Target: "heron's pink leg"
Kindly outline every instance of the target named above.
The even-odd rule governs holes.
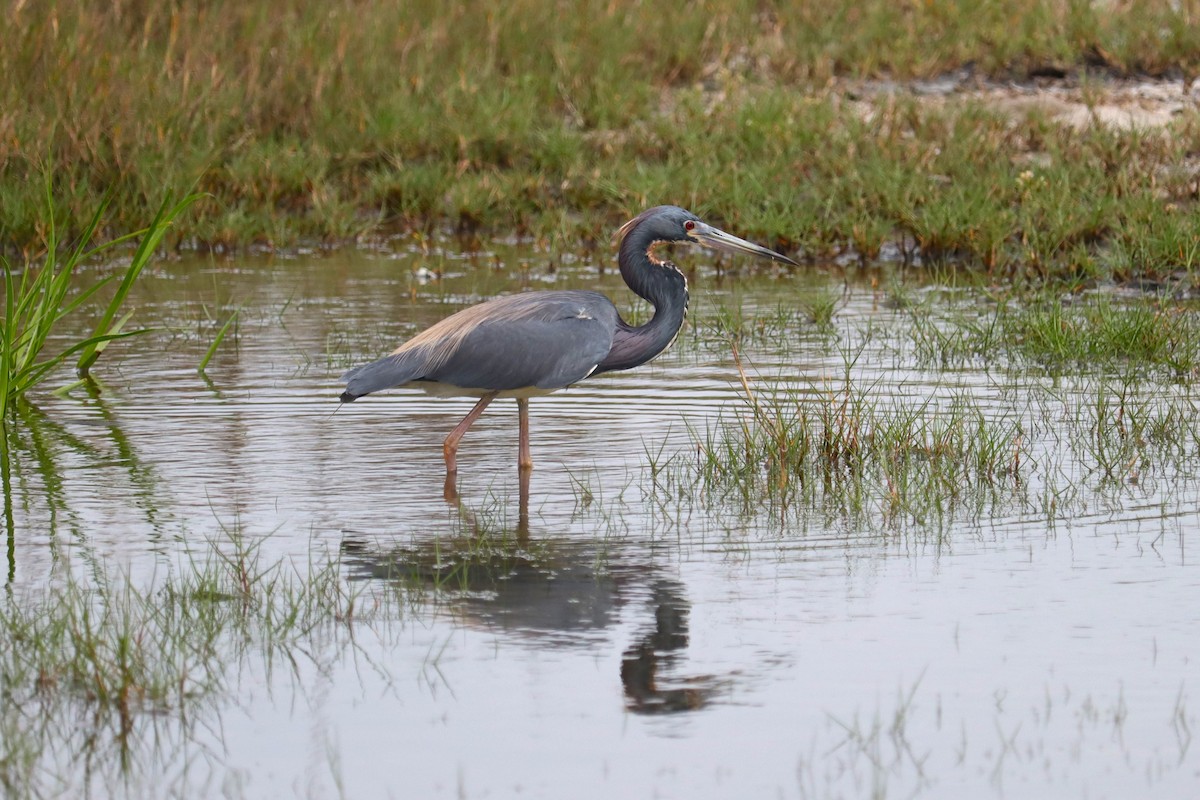
[[[459,442],[465,433],[484,411],[490,402],[495,398],[497,394],[493,393],[483,396],[472,409],[445,439],[443,447],[444,457],[448,474],[453,474],[457,472],[456,461],[456,454]]]
[[[524,398],[517,398],[519,417],[519,470],[524,471],[532,470],[533,466],[530,450],[529,434],[528,399]]]

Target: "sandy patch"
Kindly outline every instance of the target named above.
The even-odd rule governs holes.
[[[1103,81],[1084,85],[1069,81],[1022,84],[981,84],[973,80],[951,76],[935,80],[904,83],[882,82],[862,83],[847,93],[876,104],[880,97],[898,93],[907,93],[931,104],[941,105],[965,101],[978,101],[1023,117],[1036,112],[1063,125],[1079,129],[1099,125],[1121,130],[1151,130],[1164,128],[1183,115],[1200,112],[1200,82],[1192,84],[1182,80]]]

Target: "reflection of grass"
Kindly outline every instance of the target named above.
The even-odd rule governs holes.
[[[1195,401],[1188,396],[1164,397],[1149,393],[1130,380],[1120,382],[1099,382],[1090,401],[1078,404],[1069,421],[1069,441],[1084,471],[1095,476],[1101,488],[1148,482],[1175,471],[1188,470],[1200,454],[1200,428]]]
[[[85,388],[112,447],[99,446],[89,437],[79,435],[72,427],[29,403],[17,403],[12,410],[15,424],[5,428],[0,436],[0,474],[3,478],[4,522],[9,544],[7,563],[10,579],[17,569],[13,546],[16,540],[17,509],[22,505],[29,518],[45,513],[43,534],[47,537],[51,554],[56,559],[62,556],[59,546],[60,535],[69,532],[76,542],[88,542],[88,532],[83,516],[71,503],[72,492],[69,477],[79,477],[78,464],[111,471],[109,479],[125,478],[133,491],[132,499],[155,534],[162,534],[160,482],[151,467],[144,461],[120,426],[99,386],[89,381]],[[42,503],[30,502],[35,497]]]
[[[132,312],[118,316],[132,285],[155,252],[168,226],[195,198],[189,197],[176,205],[164,204],[147,229],[95,247],[91,246],[105,210],[103,204],[95,213],[75,246],[60,256],[60,243],[53,220],[55,215],[53,202],[48,202],[50,222],[45,241],[45,257],[40,265],[26,264],[17,282],[14,268],[5,261],[2,265],[5,281],[5,315],[0,327],[0,424],[8,424],[10,404],[46,378],[48,374],[73,355],[78,354],[76,367],[79,374],[85,377],[111,340],[144,332],[124,330]],[[97,322],[90,336],[68,344],[49,356],[44,353],[61,320],[86,308],[88,303],[112,278],[104,279],[75,294],[74,276],[81,265],[127,240],[141,236],[140,243],[107,305],[101,307]]]
[[[1179,690],[1171,715],[1157,714],[1158,705],[1142,696],[1127,697],[1122,683],[1086,691],[1056,690],[1049,678],[1045,685],[1012,683],[1001,672],[984,694],[990,702],[969,707],[948,702],[950,695],[922,678],[898,685],[893,696],[837,701],[840,706],[827,710],[824,724],[813,726],[812,742],[798,760],[797,777],[804,797],[887,797],[928,795],[945,785],[971,787],[962,794],[980,794],[984,785],[994,792],[1027,776],[1026,754],[1050,741],[1065,739],[1086,742],[1087,763],[1075,772],[1062,771],[1057,795],[1082,795],[1093,771],[1112,761],[1114,779],[1158,785],[1147,793],[1170,795],[1174,786],[1187,784],[1190,778],[1171,771],[1188,762],[1182,755],[1171,756],[1169,742],[1180,742],[1179,752],[1186,754],[1191,740],[1186,692]],[[1137,771],[1135,751],[1141,740],[1127,729],[1130,719],[1148,718],[1162,744],[1164,769],[1148,779]]]

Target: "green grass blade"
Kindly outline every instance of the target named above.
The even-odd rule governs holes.
[[[125,325],[133,315],[134,311],[129,311],[113,324],[109,330],[98,340],[93,341],[89,346],[97,358],[114,338],[125,338],[120,336],[122,330]],[[135,335],[147,332],[150,329],[141,329],[137,331],[130,332],[126,335]]]
[[[0,260],[0,267],[4,273],[5,297],[5,314],[3,322],[0,326],[0,436],[4,435],[7,418],[7,412],[11,391],[12,357],[14,353],[14,346],[16,335],[16,323],[14,314],[15,289],[11,265],[5,260]]]
[[[14,370],[32,362],[43,347],[54,321],[54,310],[56,306],[52,277],[55,267],[52,257],[48,255],[46,262],[35,274],[28,267],[24,273],[18,301],[13,317],[16,328],[10,353]]]
[[[22,393],[38,383],[50,372],[76,353],[86,349],[98,349],[103,350],[109,341],[137,336],[149,332],[150,329],[138,329],[131,331],[105,334],[90,337],[71,346],[49,359],[29,366],[16,375],[17,394]]]
[[[66,316],[82,305],[96,293],[100,289],[112,282],[114,276],[108,276],[82,291],[66,305],[62,309],[62,314],[59,316]]]
[[[126,270],[113,297],[93,332],[92,341],[98,343],[105,340],[97,338],[113,333],[113,321],[124,302],[133,284],[143,269],[148,264],[173,220],[195,201],[200,196],[193,193],[171,207],[169,199],[163,203],[152,222],[147,228],[129,266]],[[80,376],[86,376],[102,351],[97,345],[82,347],[76,369]]]
[[[0,324],[0,416],[6,419],[13,407],[13,400],[46,378],[50,372],[77,354],[79,371],[84,375],[111,341],[148,332],[144,330],[126,331],[133,312],[121,310],[134,282],[155,252],[172,221],[196,199],[198,195],[190,195],[178,203],[164,202],[152,224],[144,230],[97,246],[92,246],[109,201],[107,197],[90,219],[76,242],[60,255],[51,180],[47,176],[46,187],[47,214],[44,257],[38,267],[27,262],[18,281],[10,264],[0,258],[4,271],[4,317]],[[113,278],[105,278],[74,292],[76,270],[83,260],[139,235],[141,241],[112,298],[105,308],[92,334],[46,358],[43,352],[58,321],[87,305]]]
[[[234,311],[217,333],[212,343],[198,366],[198,372],[204,374],[209,363],[222,342],[231,325],[237,320],[240,310]]]
[[[144,228],[120,236],[111,240],[102,243],[83,253],[80,260],[85,261],[89,260],[98,256],[109,250],[136,239],[144,235],[148,229]]]

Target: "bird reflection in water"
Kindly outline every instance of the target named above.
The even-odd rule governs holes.
[[[728,678],[677,675],[679,662],[688,645],[688,605],[683,586],[638,555],[636,561],[620,562],[620,547],[607,542],[530,535],[528,507],[528,474],[522,476],[519,514],[515,525],[499,525],[490,515],[471,510],[458,495],[452,479],[446,481],[445,498],[457,511],[457,523],[451,535],[384,549],[362,537],[346,535],[342,543],[342,561],[350,580],[380,580],[442,591],[467,624],[502,629],[528,642],[553,646],[596,646],[593,634],[618,624],[621,610],[644,599],[654,619],[623,653],[620,674],[627,709],[636,713],[659,714],[703,709],[729,682]]]
[[[688,644],[688,617],[689,605],[683,595],[681,583],[670,580],[659,580],[653,585],[650,604],[654,612],[655,624],[631,647],[624,651],[621,668],[621,679],[628,709],[637,713],[656,714],[696,710],[705,707],[720,689],[730,682],[713,676],[694,676],[686,678],[673,678],[674,666]],[[668,678],[660,683],[659,674],[664,672]]]
[[[443,499],[457,510],[466,528],[478,535],[482,528],[476,514],[463,504],[457,489],[456,474],[447,472],[444,480],[443,491]],[[520,470],[518,478],[519,482],[519,503],[518,520],[514,533],[519,544],[524,544],[529,538],[529,506],[531,470]]]

